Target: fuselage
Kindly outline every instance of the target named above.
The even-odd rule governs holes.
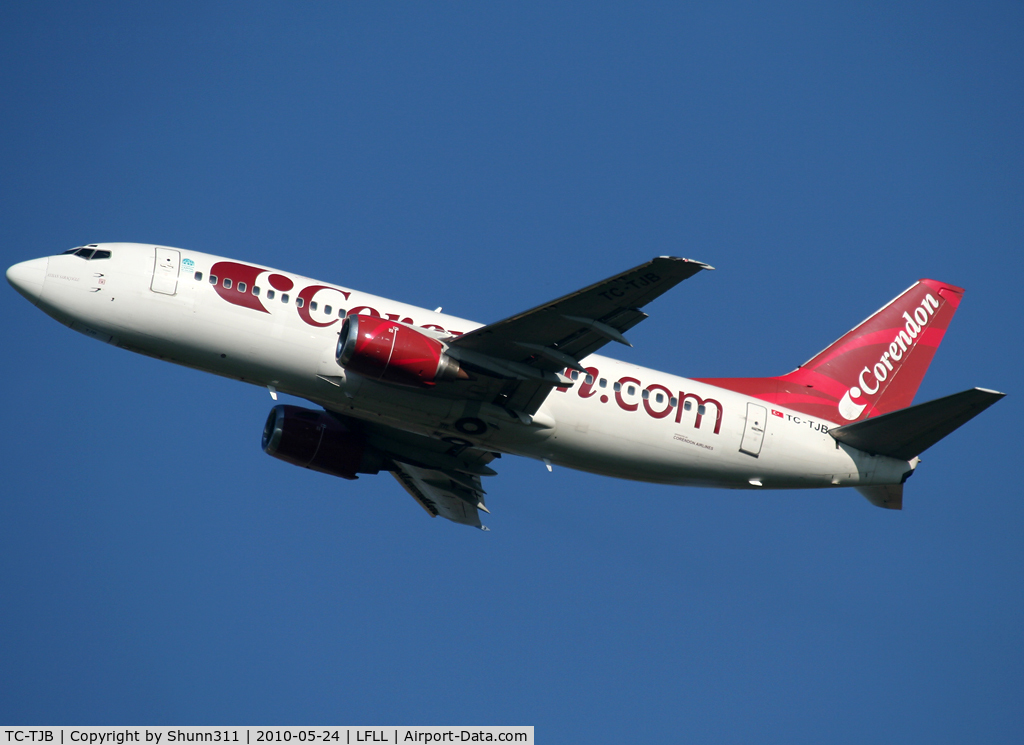
[[[669,484],[749,488],[797,488],[899,484],[913,468],[907,461],[872,455],[837,443],[827,432],[836,424],[716,386],[593,354],[582,361],[588,373],[571,372],[576,385],[552,391],[535,415],[523,417],[491,404],[438,395],[434,390],[399,386],[352,373],[337,363],[338,333],[346,313],[378,316],[424,329],[443,339],[480,327],[478,323],[271,268],[192,251],[142,244],[89,245],[92,256],[64,254],[15,265],[7,274],[12,283],[43,311],[79,332],[126,349],[300,397],[342,414],[422,434],[619,478]],[[457,426],[469,417],[486,425],[471,432]]]

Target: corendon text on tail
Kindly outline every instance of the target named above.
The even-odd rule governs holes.
[[[609,476],[658,483],[752,489],[855,487],[874,504],[900,510],[905,480],[915,471],[919,454],[1004,395],[980,387],[914,406],[913,397],[963,296],[962,288],[929,279],[919,281],[830,346],[788,374],[766,378],[684,378],[596,354],[608,344],[629,344],[625,333],[648,316],[640,309],[684,280],[713,267],[688,259],[661,257],[556,300],[485,325],[267,267],[186,250],[146,244],[107,243],[84,246],[11,266],[6,276],[13,287],[44,312],[73,329],[116,346],[243,381],[306,399],[313,406],[273,405],[262,433],[265,452],[289,463],[347,479],[388,470],[428,514],[481,528],[480,511],[488,512],[482,485],[497,454],[508,453]]]

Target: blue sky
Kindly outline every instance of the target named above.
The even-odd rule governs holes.
[[[687,256],[716,266],[654,302],[619,358],[688,376],[774,375],[794,368],[922,276],[958,284],[968,291],[916,400],[928,400],[980,384],[1011,395],[926,453],[898,514],[873,508],[853,490],[747,493],[625,483],[506,456],[489,486],[490,534],[428,518],[388,475],[345,482],[269,459],[258,447],[270,400],[266,391],[134,355],[73,334],[5,287],[0,291],[6,408],[0,443],[0,721],[13,724],[534,724],[542,742],[1020,742],[1024,737],[1024,501],[1018,481],[1024,215],[1024,8],[1019,4],[512,4],[8,3],[0,7],[0,207],[5,265],[89,242],[123,240],[166,244],[266,264],[484,322],[497,320],[662,254]]]

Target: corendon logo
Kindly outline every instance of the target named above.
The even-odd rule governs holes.
[[[938,302],[932,294],[928,294],[912,314],[908,311],[903,312],[903,318],[906,322],[904,328],[900,329],[873,367],[866,366],[861,370],[857,380],[858,385],[851,386],[844,394],[838,404],[839,413],[847,420],[856,420],[868,405],[869,401],[859,402],[862,396],[872,396],[880,391],[886,380],[895,375],[899,363],[912,352],[923,331],[939,306]]]
[[[212,266],[209,273],[209,282],[220,297],[231,304],[265,313],[270,313],[266,305],[289,303],[296,311],[303,322],[313,327],[322,328],[332,326],[347,315],[361,314],[376,317],[381,317],[411,325],[416,325],[412,319],[393,313],[383,314],[375,308],[363,305],[346,309],[340,305],[349,301],[352,292],[326,285],[315,284],[304,287],[296,294],[293,305],[289,294],[295,287],[294,281],[288,277],[253,266],[231,261],[219,261]],[[427,324],[420,327],[458,336],[464,332],[445,329],[435,324]],[[267,289],[261,287],[260,282],[265,281],[271,287]]]

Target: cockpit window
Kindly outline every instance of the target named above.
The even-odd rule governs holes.
[[[111,251],[107,250],[95,250],[95,243],[87,247],[77,247],[64,251],[59,255],[69,255],[73,254],[87,260],[106,259],[111,258]]]

